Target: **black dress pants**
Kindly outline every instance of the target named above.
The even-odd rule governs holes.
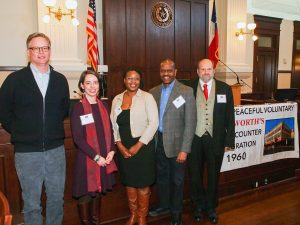
[[[188,158],[190,179],[191,200],[195,204],[196,208],[209,212],[215,211],[215,210],[218,205],[218,186],[220,171],[224,154],[224,149],[219,149],[217,150],[213,149],[213,139],[207,132],[201,137],[195,135],[193,140],[191,153],[190,153]],[[204,181],[205,164],[207,169],[207,182]]]
[[[156,152],[157,166],[157,183],[159,194],[160,203],[160,207],[165,208],[170,208],[171,213],[182,213],[183,195],[184,178],[185,170],[185,163],[177,163],[176,161],[177,157],[170,158],[166,157],[165,151],[164,151],[162,134],[160,132],[158,135],[158,140]]]

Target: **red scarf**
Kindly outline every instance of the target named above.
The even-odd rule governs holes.
[[[92,159],[86,157],[87,172],[87,176],[88,192],[101,192],[101,177],[100,168],[98,164]],[[107,153],[111,150],[111,137],[112,139],[111,126],[109,116],[105,106],[97,97],[97,103],[101,118],[102,118],[102,124],[104,132],[104,137],[105,145]],[[86,134],[86,139],[88,144],[96,151],[99,156],[101,152],[97,136],[95,123],[91,123],[86,125],[85,124]],[[85,97],[81,101],[84,110],[84,114],[88,114],[92,113],[92,109],[91,105]],[[106,170],[107,174],[117,171],[116,163],[112,160],[110,164],[106,166]]]

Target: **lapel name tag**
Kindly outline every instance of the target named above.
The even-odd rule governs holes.
[[[81,123],[82,125],[86,125],[89,124],[94,123],[94,119],[92,114],[91,113],[89,114],[81,115],[80,117]]]
[[[115,110],[115,113],[117,117],[122,111],[121,107],[117,107]]]
[[[178,97],[172,102],[177,109],[181,107],[185,102],[185,100],[181,95]]]
[[[218,94],[217,97],[217,103],[226,103],[227,102],[226,99],[226,95],[222,95]]]

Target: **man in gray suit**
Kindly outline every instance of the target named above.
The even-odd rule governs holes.
[[[188,154],[191,150],[191,146],[196,126],[196,104],[193,95],[193,89],[182,84],[176,80],[176,71],[175,64],[171,59],[166,59],[160,63],[160,76],[162,81],[162,85],[158,85],[149,91],[154,97],[157,103],[159,111],[159,125],[156,150],[157,162],[157,183],[159,191],[160,204],[157,208],[150,210],[149,215],[152,216],[157,216],[171,212],[172,221],[172,225],[182,225],[181,215],[182,211],[183,189],[184,182],[185,164]]]

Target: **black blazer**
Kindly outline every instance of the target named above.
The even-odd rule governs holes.
[[[224,153],[224,146],[234,148],[235,144],[235,124],[234,111],[233,96],[232,91],[230,86],[223,82],[215,79],[216,87],[215,101],[213,113],[213,146],[215,153]],[[195,98],[196,98],[198,83],[199,85],[199,79],[200,78],[190,81],[190,85],[193,89]],[[217,103],[217,95],[226,95],[226,103]]]

